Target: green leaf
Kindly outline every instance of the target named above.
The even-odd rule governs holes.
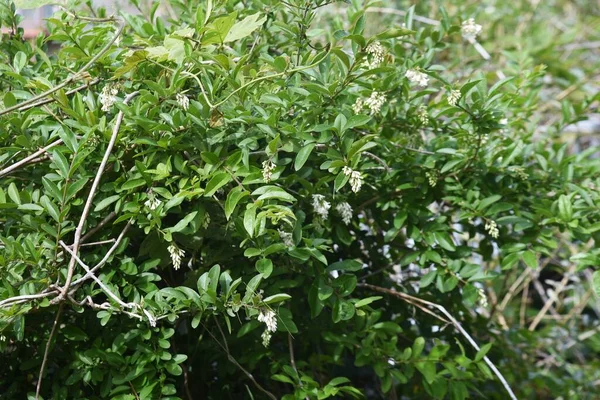
[[[436,377],[436,367],[434,362],[428,361],[424,361],[426,362],[419,362],[415,363],[415,367],[419,370],[424,377],[427,382],[427,383],[432,384]]]
[[[217,190],[225,185],[230,182],[232,178],[230,174],[226,172],[217,172],[206,185],[204,195],[208,197],[213,195]]]
[[[271,260],[266,258],[257,261],[255,265],[257,271],[262,274],[265,279],[269,277],[271,274],[273,270],[273,264]]]
[[[41,197],[40,202],[44,207],[47,211],[50,216],[57,222],[60,222],[60,217],[59,208],[45,195]]]
[[[374,296],[363,299],[362,299],[355,303],[355,308],[360,308],[372,303],[382,298],[382,296]]]
[[[36,204],[30,203],[25,203],[27,204],[22,204],[18,206],[18,209],[22,210],[31,211],[41,211],[45,210],[40,206]]]
[[[121,187],[121,191],[132,189],[146,184],[145,180],[141,178],[137,178],[139,179],[131,179],[124,183]]]
[[[252,194],[254,196],[259,196],[256,200],[260,200],[277,199],[282,200],[288,202],[294,202],[296,201],[295,197],[286,192],[285,190],[277,186],[267,185],[268,186],[263,186],[255,190]]]
[[[230,217],[234,211],[237,205],[241,199],[249,195],[249,192],[245,191],[242,187],[238,186],[231,190],[229,193],[225,203],[225,216],[228,221]]]
[[[455,245],[454,245],[450,235],[446,232],[436,232],[434,235],[439,245],[446,250],[450,251],[454,251],[456,250]]]
[[[244,219],[243,223],[246,230],[250,237],[254,237],[254,226],[256,218],[256,209],[257,209],[256,205],[251,205],[251,206],[247,208],[244,215]]]
[[[477,353],[474,359],[475,362],[478,362],[482,360],[484,356],[488,353],[492,346],[491,342],[486,344],[480,347],[480,349]]]
[[[279,303],[292,298],[290,295],[282,293],[278,294],[276,294],[268,297],[263,300],[263,304],[268,304]]]
[[[522,256],[523,260],[527,266],[533,269],[537,268],[538,265],[537,260],[536,254],[532,251],[528,250],[524,252]]]
[[[412,347],[412,359],[418,359],[420,356],[424,348],[425,344],[425,340],[423,337],[419,337],[415,339],[415,340]]]
[[[106,208],[106,207],[120,199],[120,195],[112,195],[100,201],[96,206],[94,210],[94,212],[100,211]]]
[[[493,195],[491,196],[486,198],[480,201],[477,207],[478,210],[482,210],[486,208],[492,204],[498,201],[502,198],[500,195]]]
[[[337,262],[331,264],[326,268],[326,272],[330,272],[334,270],[345,271],[353,272],[361,270],[363,267],[363,263],[359,261],[350,259],[351,260],[345,260]]]
[[[297,153],[294,165],[294,169],[297,171],[301,169],[306,162],[309,157],[315,146],[315,143],[310,143],[305,146],[301,149]]]
[[[228,42],[238,40],[250,35],[254,31],[264,24],[266,20],[266,16],[260,17],[260,13],[256,13],[247,17],[241,21],[234,24],[229,31],[225,37],[224,42]]]
[[[165,229],[168,232],[179,232],[186,228],[190,222],[194,219],[198,212],[197,211],[193,211],[193,212],[187,215],[181,220],[173,227]]]
[[[55,149],[52,153],[52,160],[57,167],[59,171],[61,176],[65,179],[69,177],[69,164],[67,160],[63,154],[59,151]]]
[[[8,194],[12,201],[16,204],[20,205],[21,203],[19,192],[14,182],[11,182],[8,188]]]

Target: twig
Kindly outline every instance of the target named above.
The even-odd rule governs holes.
[[[384,160],[374,154],[367,151],[365,151],[362,153],[371,158],[381,165],[382,165],[385,170],[389,173],[393,171],[392,170]]]
[[[541,321],[552,305],[556,300],[558,296],[564,289],[572,275],[577,267],[577,264],[573,263],[561,281],[558,286],[553,292],[549,299],[547,300],[542,308],[536,316],[533,321],[528,328],[529,331],[533,331]]]
[[[223,339],[223,344],[213,335],[211,331],[205,328],[205,329],[209,334],[215,341],[226,353],[229,361],[235,365],[251,380],[257,389],[258,389],[266,395],[272,400],[277,400],[276,396],[272,393],[264,388],[257,382],[252,374],[248,371],[233,357],[229,351],[228,344],[226,338],[222,329],[218,321],[215,316],[215,321]]]
[[[4,176],[17,168],[30,162],[45,153],[50,149],[55,146],[59,145],[63,143],[62,139],[59,139],[54,142],[40,149],[34,153],[25,158],[20,161],[15,163],[4,169],[0,171],[0,177]]]
[[[131,225],[129,221],[115,241],[113,245],[101,260],[101,261],[96,264],[92,269],[91,267],[90,273],[87,273],[82,277],[78,279],[71,284],[72,288],[71,292],[74,292],[80,284],[86,280],[91,278],[92,274],[93,274],[107,262],[109,258],[112,254],[117,249],[125,235]]]
[[[475,350],[479,351],[481,349],[474,340],[455,318],[442,306],[436,303],[431,302],[397,291],[365,283],[359,283],[358,286],[368,288],[375,291],[391,295],[402,299],[420,303],[434,308],[438,310],[446,316],[460,333],[463,335]],[[482,357],[487,365],[494,373],[504,387],[512,400],[517,400],[517,398],[506,380],[500,372],[487,356]]]
[[[82,243],[86,241],[88,238],[92,236],[101,229],[109,222],[116,217],[116,213],[114,211],[110,213],[109,213],[100,223],[93,228],[88,231],[81,239]]]
[[[40,298],[48,297],[57,293],[53,291],[48,292],[29,295],[22,295],[13,297],[0,301],[0,308],[11,306],[15,303],[19,303]]]
[[[95,85],[100,82],[100,79],[95,79],[91,81],[73,89],[65,93],[66,96],[73,94],[90,87]],[[57,100],[54,98],[49,98],[38,102],[21,107],[18,111],[24,111],[36,107],[48,104]]]
[[[108,51],[121,34],[125,26],[125,20],[118,18],[111,18],[104,21],[95,21],[98,22],[118,22],[119,23],[117,31],[111,40],[87,63],[77,72],[66,79],[61,83],[54,87],[40,94],[20,103],[0,111],[0,116],[7,114],[11,112],[22,108],[28,105],[36,103],[50,95],[65,87],[74,81],[80,79],[88,69]]]
[[[35,399],[38,400],[39,398],[43,376],[47,361],[52,340],[56,331],[58,324],[59,319],[61,315],[63,308],[63,303],[61,303],[58,308],[56,316],[54,321],[53,326],[47,341],[42,362],[40,369],[38,381],[36,387],[36,395]]]
[[[108,288],[99,278],[94,275],[90,269],[62,240],[58,242],[67,252],[71,254],[72,258],[75,259],[78,264],[84,268],[84,269],[90,276],[101,288],[107,296],[111,298],[116,302],[122,307],[132,309],[136,308],[137,304],[133,303],[125,303]]]
[[[73,245],[73,255],[69,263],[65,285],[62,290],[61,299],[64,299],[70,287],[76,263],[75,260],[78,253],[80,244],[82,231],[88,216],[91,210],[92,203],[104,170],[109,158],[113,147],[116,141],[124,115],[122,109],[118,114],[111,138],[108,145],[103,158],[99,167],[91,188],[78,225],[75,231],[75,235]],[[124,104],[126,104],[140,92],[136,91],[125,97]]]

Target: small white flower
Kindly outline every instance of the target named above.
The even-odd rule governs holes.
[[[360,172],[358,171],[353,171],[351,175],[350,174],[350,179],[349,181],[351,185],[351,188],[354,193],[356,193],[361,190],[362,184],[362,177]]]
[[[294,247],[293,235],[291,232],[287,232],[281,229],[278,229],[278,233],[280,238],[287,248],[288,247]]]
[[[355,113],[355,114],[359,114],[362,110],[364,106],[364,100],[361,98],[357,98],[352,108]]]
[[[275,165],[271,160],[267,160],[262,163],[263,171],[262,169],[263,178],[265,183],[269,183],[270,182],[272,178],[272,174],[276,166]]]
[[[355,193],[359,191],[360,191],[362,184],[362,177],[360,172],[358,171],[353,170],[349,167],[348,166],[344,166],[342,170],[342,171],[345,175],[350,177],[349,180],[351,187],[352,191]]]
[[[314,211],[317,214],[324,220],[326,220],[328,216],[329,211],[331,204],[325,200],[324,196],[319,194],[315,194],[311,196],[313,201],[312,203]]]
[[[353,216],[353,212],[352,208],[349,203],[345,202],[342,202],[337,204],[336,209],[342,218],[342,221],[347,225],[350,223]]]
[[[452,106],[456,106],[458,103],[461,97],[461,92],[458,90],[452,89],[448,94],[447,99],[448,103]]]
[[[160,206],[161,202],[159,199],[154,196],[155,195],[150,194],[144,205],[151,210],[155,210]]]
[[[411,83],[415,83],[419,85],[418,86],[422,87],[426,87],[428,85],[429,77],[428,75],[416,69],[410,69],[406,72],[405,76]]]
[[[258,321],[261,322],[265,323],[266,327],[266,330],[270,332],[275,332],[277,328],[277,320],[275,312],[269,309],[261,309],[261,310],[258,316]]]
[[[427,125],[429,122],[429,115],[428,115],[426,107],[422,106],[420,106],[417,111],[417,116],[419,120],[423,125]]]
[[[465,39],[470,41],[475,39],[482,31],[482,26],[478,24],[477,25],[472,17],[462,23],[461,29],[462,37]]]
[[[178,93],[177,92],[176,99],[176,100],[179,106],[180,107],[184,110],[186,111],[190,108],[189,107],[190,102],[188,97],[182,94]]]
[[[488,300],[485,291],[481,288],[479,288],[477,289],[478,293],[478,301],[480,306],[484,308],[488,306]]]
[[[180,268],[181,264],[181,260],[185,255],[185,251],[177,247],[178,246],[174,243],[170,243],[172,244],[167,249],[170,255],[174,269],[177,270]]]
[[[427,171],[426,174],[427,179],[428,177],[428,182],[431,187],[435,187],[437,185],[438,175],[437,171]]]
[[[498,230],[496,222],[492,220],[486,222],[485,229],[491,237],[497,239],[499,235],[499,230]]]
[[[375,41],[368,45],[365,51],[373,58],[369,64],[371,68],[374,68],[381,64],[384,60],[386,52],[384,48],[379,41]]]
[[[269,346],[272,335],[268,330],[266,330],[262,333],[261,337],[262,339],[262,343],[264,347],[268,347]]]
[[[118,93],[118,89],[111,84],[107,84],[103,89],[99,97],[99,100],[102,105],[101,111],[105,112],[109,112],[112,107],[116,101],[116,96]]]
[[[370,97],[365,100],[364,104],[369,108],[371,116],[372,115],[379,113],[382,107],[386,100],[386,96],[382,93],[376,92],[378,91],[373,91]]]

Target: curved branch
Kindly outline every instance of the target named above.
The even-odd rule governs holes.
[[[460,332],[476,351],[480,351],[480,348],[474,340],[456,319],[442,306],[436,303],[431,302],[397,291],[365,283],[360,283],[356,286],[367,288],[382,293],[394,296],[402,299],[407,302],[420,303],[436,309],[451,321],[452,325]],[[485,362],[494,373],[506,390],[509,396],[513,400],[518,400],[505,378],[487,356],[482,357]]]
[[[64,300],[71,284],[76,263],[76,258],[78,254],[81,241],[82,231],[88,216],[91,210],[92,203],[99,185],[103,173],[117,138],[123,119],[124,114],[122,109],[118,114],[111,138],[108,145],[103,158],[99,167],[91,188],[78,225],[75,231],[74,241],[72,247],[72,256],[69,263],[66,281],[64,286],[61,291],[60,300]],[[127,95],[123,103],[126,104],[140,93],[137,91]]]

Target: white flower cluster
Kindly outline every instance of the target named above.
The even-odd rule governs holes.
[[[431,187],[435,187],[437,184],[438,177],[438,173],[435,171],[427,171],[426,174],[426,176],[428,180],[428,182]]]
[[[155,210],[159,207],[161,203],[160,199],[156,198],[153,194],[149,194],[148,199],[144,202],[144,206],[145,206],[151,210]]]
[[[177,247],[178,246],[174,243],[170,243],[172,244],[167,249],[170,255],[174,269],[177,270],[180,268],[181,264],[181,260],[185,255],[185,251]]]
[[[372,69],[383,63],[386,53],[385,49],[379,41],[374,41],[366,47],[366,52],[371,55],[372,59],[369,65]]]
[[[452,89],[448,94],[447,99],[448,103],[452,106],[456,106],[458,103],[461,97],[461,92],[458,90]]]
[[[277,330],[277,320],[275,312],[271,310],[265,309],[261,309],[261,310],[258,316],[258,321],[266,324],[266,328],[262,335],[263,345],[266,347],[268,347],[273,333]]]
[[[327,219],[329,211],[331,204],[327,201],[326,201],[324,196],[320,194],[312,194],[312,201],[313,208],[315,213],[320,216],[323,220]]]
[[[288,247],[294,247],[293,236],[292,232],[287,232],[281,229],[277,229],[280,238],[287,248]]]
[[[478,293],[478,301],[480,306],[484,308],[486,308],[488,305],[488,300],[485,291],[481,288],[479,288],[477,289]]]
[[[362,177],[360,172],[358,171],[352,170],[349,166],[345,166],[342,171],[347,176],[349,176],[349,180],[351,187],[351,188],[354,193],[359,192],[362,186]]]
[[[99,100],[102,105],[101,111],[105,112],[109,112],[112,107],[116,101],[116,96],[118,93],[118,89],[114,86],[108,83],[103,89],[99,97]]]
[[[337,211],[340,215],[344,224],[348,225],[350,223],[353,216],[353,212],[352,208],[349,203],[345,202],[342,202],[337,204],[336,209]]]
[[[176,99],[176,100],[179,106],[180,107],[184,110],[186,111],[190,108],[189,107],[190,102],[188,97],[182,94],[178,93],[177,92]]]
[[[473,40],[480,34],[482,30],[482,26],[478,24],[477,25],[472,17],[462,23],[461,29],[462,37],[467,40]]]
[[[530,176],[526,173],[524,168],[519,166],[512,166],[508,168],[510,172],[511,172],[517,175],[518,178],[522,180],[527,180],[529,177]]]
[[[262,169],[263,178],[265,183],[269,183],[270,182],[272,178],[272,174],[276,166],[275,165],[271,160],[267,160],[262,163],[263,171]]]
[[[429,80],[429,76],[419,70],[415,69],[410,69],[406,72],[405,76],[411,83],[415,83],[419,86],[422,87],[426,87],[428,84]]]
[[[423,125],[427,125],[429,122],[429,116],[427,112],[427,107],[420,105],[417,111],[417,116],[419,120]]]
[[[498,230],[496,222],[492,220],[486,222],[485,229],[491,237],[496,238],[494,239],[498,238],[499,234],[499,230]]]
[[[385,94],[373,91],[370,97],[366,99],[358,98],[352,107],[354,112],[358,114],[363,110],[365,106],[369,109],[370,114],[373,115],[379,113],[384,103],[385,105],[386,98]]]

